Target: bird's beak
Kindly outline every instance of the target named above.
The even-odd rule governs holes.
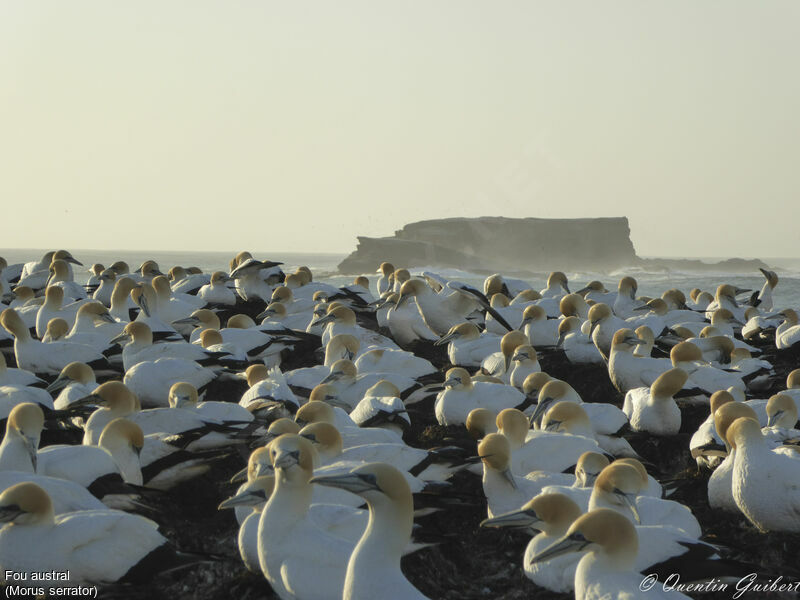
[[[443,336],[434,342],[434,345],[437,346],[443,345],[448,343],[457,335],[454,333],[448,333]]]
[[[772,427],[776,425],[780,418],[784,414],[784,410],[778,410],[773,414],[768,416],[768,421],[767,426]]]
[[[480,527],[516,528],[533,529],[534,525],[542,521],[532,510],[518,510],[506,513],[490,518],[484,520],[480,523]]]
[[[273,465],[275,469],[281,468],[286,469],[299,463],[299,451],[292,451],[290,452],[283,452],[275,457]]]
[[[267,500],[264,490],[251,490],[242,492],[225,500],[218,505],[218,510],[233,508],[241,506],[248,506],[255,507]]]
[[[355,494],[359,494],[367,491],[379,489],[374,481],[359,474],[351,473],[346,474],[312,477],[309,483],[317,483],[325,486],[339,488]]]
[[[576,540],[567,536],[540,552],[531,557],[529,564],[544,562],[565,554],[582,551],[590,543],[585,540]]]
[[[46,391],[51,394],[55,392],[59,391],[66,387],[72,381],[69,377],[59,376],[59,377],[48,386],[47,385]]]

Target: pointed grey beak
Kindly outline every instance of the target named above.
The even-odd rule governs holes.
[[[537,425],[540,423],[543,416],[555,399],[551,398],[544,398],[538,403],[536,408],[534,412],[530,418],[530,422],[533,426],[535,424]]]
[[[234,508],[240,506],[249,506],[254,507],[264,503],[267,499],[264,490],[258,489],[260,490],[245,491],[229,498],[219,504],[218,509],[219,510]]]
[[[234,483],[243,482],[247,480],[248,470],[247,466],[232,476],[229,482]]]
[[[327,376],[321,380],[321,384],[329,383],[337,381],[342,377],[342,373],[338,371],[334,372],[332,372]]]
[[[313,320],[310,325],[311,326],[325,325],[334,321],[335,317],[331,314],[326,314],[325,316]]]
[[[575,292],[578,295],[584,295],[590,290],[590,286],[586,286],[580,289]]]
[[[641,524],[640,516],[638,510],[636,506],[636,497],[625,493],[618,489],[615,489],[613,493],[621,500],[622,500],[623,504],[630,508],[633,514],[637,524]]]
[[[444,345],[450,342],[455,336],[454,334],[446,334],[434,342],[434,346],[437,346]]]
[[[355,494],[360,494],[367,491],[379,489],[376,483],[374,476],[366,474],[361,474],[349,473],[340,475],[316,476],[311,478],[309,483],[317,483],[324,486],[340,488]]]
[[[37,470],[38,454],[38,446],[39,440],[35,438],[28,436],[23,436],[24,442],[32,463],[34,474]]]
[[[453,388],[460,384],[461,382],[459,379],[455,378],[450,378],[446,380],[445,380],[443,384],[444,389],[448,389]]]
[[[25,512],[18,505],[14,504],[15,505],[11,505],[0,507],[0,522],[11,522],[19,516]]]
[[[200,324],[199,318],[189,316],[191,317],[184,318],[174,321],[173,320],[173,324],[183,324],[192,325],[196,326]]]
[[[597,321],[592,321],[591,323],[589,335],[591,337],[594,331],[597,327],[599,324],[599,320]]]
[[[59,376],[59,377],[48,386],[47,385],[46,391],[51,394],[55,392],[59,391],[68,386],[72,381],[69,377],[65,377]]]
[[[776,425],[780,418],[784,414],[784,410],[778,410],[773,414],[768,416],[768,421],[767,426],[772,427]]]
[[[122,344],[123,342],[127,342],[130,338],[129,334],[125,332],[123,332],[111,339],[110,342],[112,344]]]
[[[484,520],[480,523],[480,527],[516,528],[535,529],[535,525],[542,520],[537,516],[533,510],[518,510],[506,513],[490,518]]]
[[[555,557],[570,553],[582,551],[590,542],[581,538],[576,539],[574,536],[567,536],[540,552],[531,557],[530,564],[538,563],[550,560]]]
[[[275,469],[281,468],[286,469],[299,463],[299,451],[292,451],[290,452],[284,452],[275,457],[273,465]]]

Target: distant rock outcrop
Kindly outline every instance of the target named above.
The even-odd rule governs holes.
[[[570,219],[482,217],[478,218],[452,218],[420,221],[406,225],[391,237],[377,238],[358,236],[358,248],[337,266],[342,274],[374,272],[382,261],[409,268],[424,267],[453,268],[478,273],[501,272],[505,274],[543,272],[554,270],[593,272],[605,272],[634,267],[647,272],[669,272],[673,271],[751,273],[768,266],[760,260],[733,258],[714,263],[691,259],[641,258],[635,254],[627,217]]]
[[[374,271],[383,260],[408,267],[433,266],[462,269],[474,272],[524,272],[553,270],[610,270],[634,264],[638,261],[631,239],[627,217],[572,219],[482,217],[477,218],[454,218],[420,221],[406,225],[392,237],[378,238],[358,237],[358,248],[337,266],[342,273],[358,273]]]

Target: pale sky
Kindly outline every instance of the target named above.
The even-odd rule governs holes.
[[[0,200],[3,210],[0,247],[347,252],[355,248],[357,235],[390,235],[409,221],[456,216],[563,217],[628,216],[637,253],[652,256],[799,256],[800,252],[800,3],[794,0],[572,1],[322,1],[307,2],[163,0],[130,2],[71,0],[6,0],[0,3]]]

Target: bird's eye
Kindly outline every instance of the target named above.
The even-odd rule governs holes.
[[[587,541],[585,537],[582,533],[578,532],[575,532],[571,537],[572,539],[576,541],[583,542]]]

